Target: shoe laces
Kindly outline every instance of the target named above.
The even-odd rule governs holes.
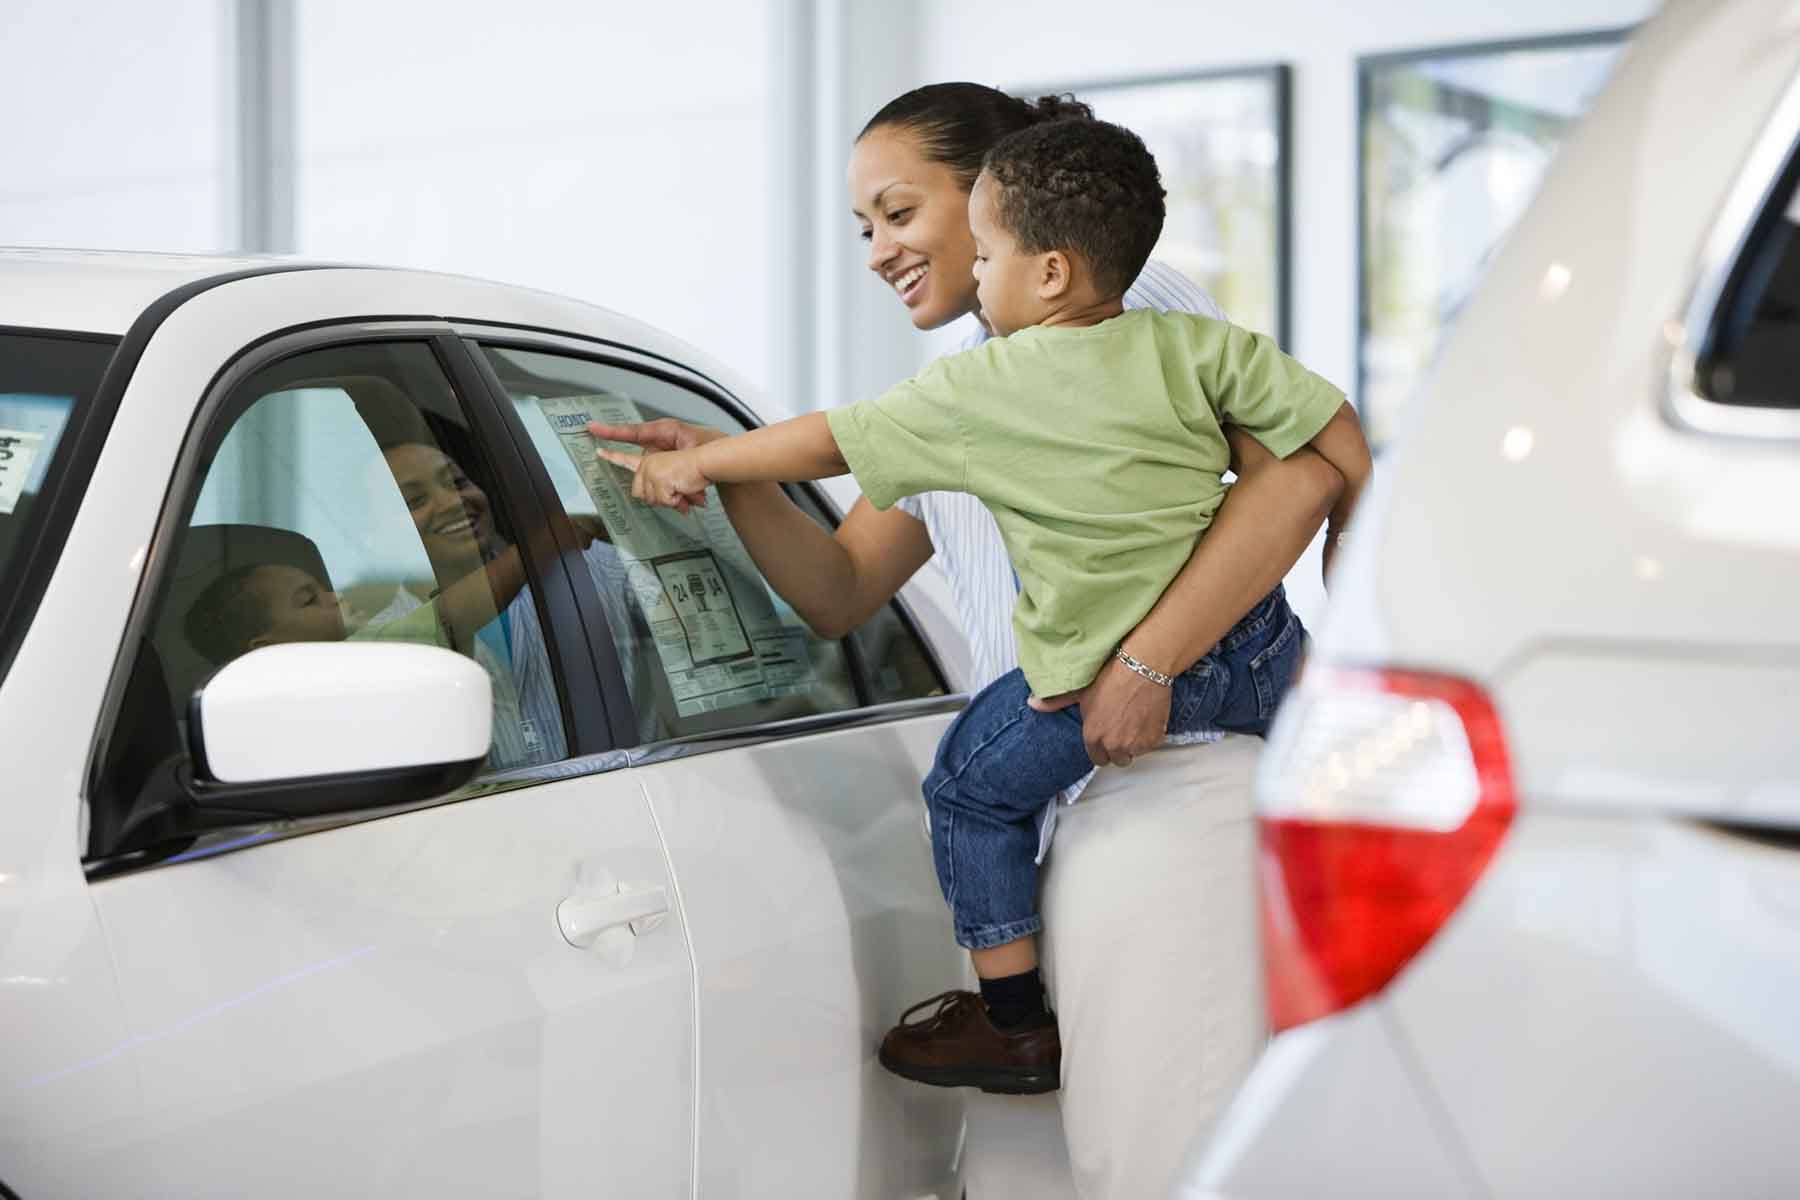
[[[974,993],[960,989],[953,989],[925,999],[904,1011],[898,1025],[911,1031],[923,1032],[933,1030],[942,1025],[971,1001],[979,1001]],[[928,1015],[916,1021],[909,1020],[913,1015],[935,1005],[933,1011]]]

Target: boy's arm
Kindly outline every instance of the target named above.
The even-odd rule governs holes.
[[[1323,552],[1325,573],[1329,575],[1339,540],[1346,532],[1362,491],[1372,472],[1372,456],[1354,408],[1346,401],[1308,444],[1337,470],[1344,480],[1344,488],[1328,517],[1328,530]]]
[[[596,452],[604,460],[634,472],[633,496],[644,502],[684,510],[690,505],[703,503],[706,487],[716,483],[801,482],[847,474],[848,468],[824,413],[812,413],[739,435],[719,439],[679,451],[634,454],[601,447]]]

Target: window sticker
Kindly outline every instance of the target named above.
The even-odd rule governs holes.
[[[46,439],[42,433],[0,428],[0,516],[11,515],[15,510]]]
[[[809,657],[806,629],[787,622],[726,515],[715,488],[708,488],[708,506],[685,515],[639,504],[630,498],[630,473],[596,458],[597,440],[585,431],[589,420],[618,425],[644,420],[633,400],[611,392],[534,401],[577,471],[626,566],[631,585],[647,621],[679,715],[692,716],[774,697],[810,693],[819,685]]]

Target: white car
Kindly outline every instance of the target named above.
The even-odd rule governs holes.
[[[909,617],[896,605],[837,642],[814,638],[764,584],[715,506],[703,520],[629,508],[582,443],[582,416],[677,416],[733,429],[752,421],[728,375],[676,341],[612,313],[524,289],[416,272],[140,255],[0,251],[0,1195],[49,1196],[957,1196],[962,1096],[902,1083],[875,1065],[877,1037],[906,1004],[961,982],[963,968],[922,840],[917,784],[958,705]]]
[[[1674,0],[1640,31],[1458,326],[1411,427],[1378,468],[1378,491],[1359,518],[1310,671],[1274,730],[1259,776],[1260,874],[1272,1043],[1184,1178],[1179,1195],[1195,1197],[1794,1196],[1800,1189],[1790,1130],[1800,1103],[1800,377],[1800,20],[1787,0]]]

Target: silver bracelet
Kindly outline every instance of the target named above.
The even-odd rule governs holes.
[[[1171,687],[1174,681],[1173,677],[1157,671],[1129,654],[1121,645],[1115,651],[1115,658],[1133,672],[1162,687]]]

